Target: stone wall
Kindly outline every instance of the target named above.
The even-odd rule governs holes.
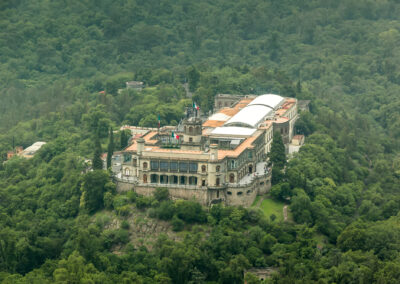
[[[255,179],[250,185],[243,186],[227,187],[229,188],[220,190],[220,195],[219,199],[225,201],[225,205],[250,207],[252,205],[257,195],[262,195],[267,193],[271,186],[270,179],[270,175]],[[185,199],[187,200],[194,199],[204,206],[208,206],[212,200],[216,199],[215,192],[204,187],[191,188],[167,187],[170,193],[171,199]],[[156,188],[151,186],[145,186],[135,185],[132,183],[121,181],[117,181],[117,192],[126,192],[132,190],[141,195],[148,196],[152,196]]]
[[[196,189],[180,188],[166,187],[168,188],[171,199],[184,199],[188,200],[190,199],[194,199],[203,205],[208,205],[207,202],[207,189],[202,189],[200,188]],[[150,196],[152,195],[156,188],[157,187],[141,186],[135,186],[134,191],[139,194],[141,195]],[[162,187],[162,185],[159,186]]]
[[[120,181],[117,181],[116,184],[116,189],[118,193],[125,192],[132,190],[133,190],[134,186],[132,183]]]
[[[271,186],[270,179],[270,174],[266,177],[261,177],[256,179],[250,184],[246,186],[232,187],[228,188],[226,193],[226,205],[239,206],[250,207],[254,201],[257,195],[261,195],[265,194],[269,191]]]

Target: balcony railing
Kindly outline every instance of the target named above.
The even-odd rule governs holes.
[[[158,187],[173,188],[192,189],[207,189],[207,186],[192,185],[184,184],[172,184],[154,183],[138,183],[139,186]]]

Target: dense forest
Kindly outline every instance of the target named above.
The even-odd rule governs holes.
[[[299,1],[287,0],[217,1],[91,0],[16,0],[0,2],[0,283],[244,283],[260,283],[253,274],[244,274],[250,267],[273,267],[275,271],[266,283],[398,283],[400,276],[400,4],[397,0],[325,0]],[[162,124],[177,124],[183,115],[183,109],[193,102],[186,95],[185,82],[204,113],[212,110],[213,97],[218,93],[249,94],[273,93],[311,101],[310,112],[301,113],[296,132],[306,135],[306,145],[287,163],[271,189],[271,198],[288,203],[294,220],[286,222],[267,217],[257,208],[215,206],[206,209],[194,201],[171,201],[165,189],[158,189],[152,198],[133,193],[117,194],[109,172],[101,170],[87,171],[86,160],[93,157],[95,149],[107,150],[110,129],[115,130],[114,143],[117,150],[125,146],[125,133],[117,131],[124,124],[156,127],[158,113]],[[28,146],[37,141],[48,142],[33,159],[14,158],[5,162],[7,153],[15,145]],[[164,224],[166,230],[149,239],[136,237],[135,228],[145,222],[149,224]],[[142,80],[147,87],[141,92],[124,89],[127,80]]]

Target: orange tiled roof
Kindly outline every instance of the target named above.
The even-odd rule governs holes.
[[[240,111],[240,109],[245,107],[246,106],[252,101],[256,98],[245,98],[241,100],[234,106],[235,109],[239,109]]]
[[[286,117],[279,117],[273,122],[279,123],[283,123],[288,121],[289,119]]]
[[[263,122],[264,125],[259,127],[259,129],[268,129],[273,125],[273,121],[269,120],[267,120]]]
[[[221,126],[225,123],[225,121],[213,120],[212,120],[207,120],[204,124],[203,122],[203,127],[215,127],[213,128]]]
[[[292,139],[300,140],[304,138],[304,135],[295,135]]]
[[[254,98],[245,98],[241,100],[233,107],[231,108],[225,108],[221,109],[216,113],[221,113],[227,116],[231,117],[238,113],[241,109],[248,105],[253,99]],[[222,126],[226,121],[227,120],[207,120],[207,121],[203,123],[203,127],[214,127],[214,128]]]
[[[127,151],[136,151],[137,149],[137,143],[136,141],[132,141],[134,142],[124,150]]]
[[[236,114],[239,110],[234,108],[226,108],[222,109],[218,112],[221,113],[222,113],[228,116],[232,116]]]
[[[261,131],[257,131],[253,136],[248,138],[239,145],[236,149],[232,150],[218,150],[218,159],[220,160],[225,158],[226,157],[237,157],[246,149],[250,148],[254,148],[255,147],[251,144],[261,135],[262,132]]]
[[[172,149],[156,147],[152,147],[151,150],[151,152],[167,152],[172,153],[189,154],[204,154],[204,152],[199,150],[190,150]]]
[[[151,139],[157,134],[157,131],[150,131],[150,132],[143,136],[144,141],[145,139],[145,144],[155,144],[159,141],[155,139]]]
[[[155,139],[151,139],[157,134],[157,131],[151,131],[147,133],[144,136],[140,135],[138,137],[135,135],[134,139],[137,138],[139,138],[142,136],[142,137],[145,141],[145,144],[149,144],[153,145],[157,143],[159,141]],[[132,144],[125,149],[125,151],[136,151],[137,149],[137,144],[136,140],[134,140]]]

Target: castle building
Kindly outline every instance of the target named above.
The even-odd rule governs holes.
[[[139,133],[133,132],[132,144],[122,151],[122,171],[116,178],[119,190],[135,190],[138,194],[151,195],[157,187],[167,187],[172,198],[189,199],[193,198],[205,205],[215,204],[221,202],[228,205],[237,205],[250,206],[257,195],[266,193],[270,187],[270,170],[267,163],[267,155],[270,150],[274,132],[279,131],[286,146],[290,143],[294,135],[294,125],[297,118],[297,100],[293,98],[286,98],[271,94],[256,96],[233,97],[230,106],[220,108],[204,121],[196,109],[188,108],[186,112],[186,116],[178,127],[168,126],[158,129],[142,129],[131,127],[132,132],[136,129]],[[223,100],[228,101],[225,94]]]

